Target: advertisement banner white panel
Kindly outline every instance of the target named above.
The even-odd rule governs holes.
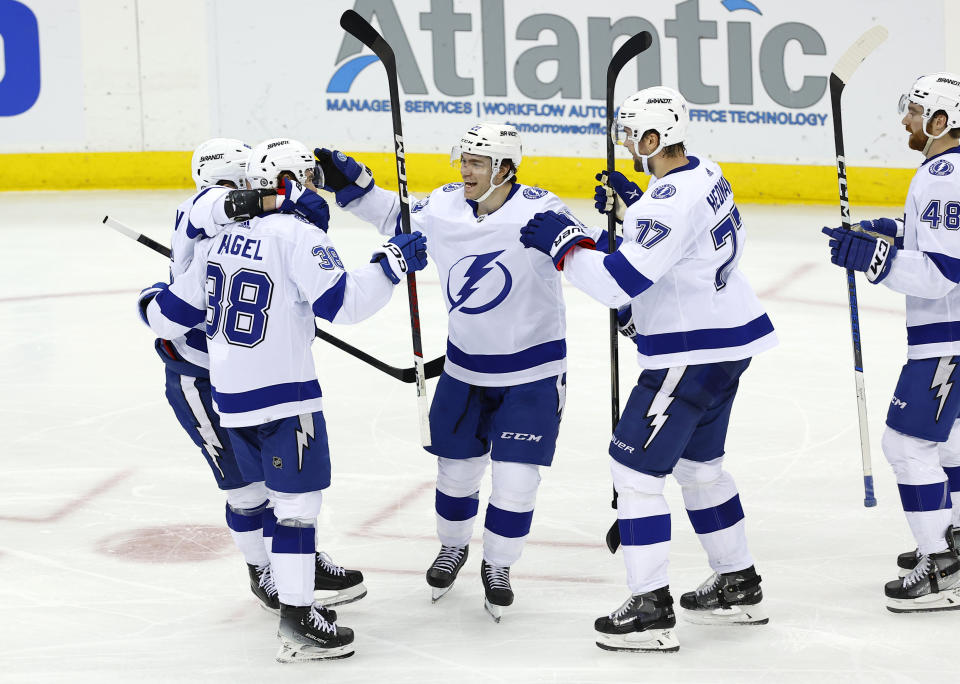
[[[605,69],[611,53],[631,34],[646,29],[654,35],[653,47],[622,72],[616,95],[617,102],[640,87],[661,83],[679,87],[691,106],[690,146],[719,160],[766,163],[833,164],[833,149],[827,76],[836,60],[859,34],[878,22],[890,28],[890,38],[857,72],[845,95],[846,151],[850,165],[909,166],[916,162],[900,135],[896,102],[918,74],[944,69],[943,0],[923,0],[908,11],[902,0],[780,2],[772,0],[685,0],[681,2],[622,0],[588,3],[566,0],[510,2],[503,0],[337,0],[296,4],[296,9],[264,24],[261,3],[251,0],[213,0],[210,15],[216,101],[210,104],[218,133],[255,140],[275,135],[292,135],[307,142],[363,151],[390,151],[389,101],[383,67],[365,47],[342,31],[337,20],[344,9],[353,8],[380,29],[397,53],[407,149],[416,152],[446,152],[462,131],[478,120],[508,121],[521,127],[526,155],[603,157]]]

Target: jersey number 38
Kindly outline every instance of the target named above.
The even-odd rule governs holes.
[[[207,264],[206,285],[206,337],[211,339],[221,332],[229,344],[247,347],[253,347],[262,342],[265,337],[273,285],[267,273],[249,269],[240,269],[231,276],[228,283],[223,269],[219,264],[211,262]]]

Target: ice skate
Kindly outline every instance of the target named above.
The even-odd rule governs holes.
[[[360,571],[346,569],[335,564],[328,554],[319,551],[316,555],[315,568],[315,601],[327,607],[336,606],[351,603],[361,599],[368,593],[363,583],[363,576]],[[335,592],[332,596],[328,592]]]
[[[604,650],[638,652],[674,652],[679,650],[679,642],[674,631],[676,620],[672,606],[673,600],[666,586],[653,591],[631,596],[614,612],[595,621],[596,639],[597,646]]]
[[[484,559],[481,564],[481,573],[485,594],[485,600],[484,605],[485,609],[498,624],[501,619],[504,607],[511,606],[515,597],[510,584],[509,567],[496,566],[488,564]]]
[[[680,606],[686,610],[683,614],[685,620],[697,624],[725,624],[756,625],[767,624],[769,620],[761,605],[762,593],[760,586],[761,578],[755,571],[754,566],[742,570],[728,573],[714,573],[694,591],[684,593],[681,597]]]
[[[468,556],[468,546],[457,547],[444,545],[425,575],[427,582],[432,589],[432,602],[435,603],[452,589],[453,584],[456,579]]]
[[[946,537],[949,548],[945,551],[921,556],[916,565],[905,577],[889,582],[885,585],[885,593],[887,597],[887,609],[896,613],[927,612],[960,609],[960,558],[957,554],[956,540],[952,527],[948,527]]]
[[[349,657],[355,652],[351,645],[354,639],[353,631],[349,628],[337,626],[333,621],[327,619],[323,616],[330,613],[315,604],[311,606],[292,606],[280,604],[280,623],[277,635],[282,644],[276,656],[278,662],[285,663],[327,659],[337,659]]]
[[[912,551],[906,552],[900,554],[897,559],[897,564],[899,569],[899,577],[904,577],[910,573],[916,566],[919,560],[920,556],[918,549]],[[947,529],[952,531],[953,541],[953,548],[957,549],[960,555],[960,529],[951,527]]]
[[[269,564],[259,567],[251,564],[247,564],[251,591],[257,598],[261,607],[270,612],[279,615],[280,605],[278,594],[272,574],[271,568]]]

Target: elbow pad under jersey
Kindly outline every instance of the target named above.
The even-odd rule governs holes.
[[[263,206],[263,198],[277,195],[276,189],[258,189],[254,190],[231,190],[224,199],[224,212],[231,221],[245,221],[259,216],[265,213]]]

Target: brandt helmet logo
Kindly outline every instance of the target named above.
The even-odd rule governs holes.
[[[645,104],[668,104],[672,103],[672,98],[649,98]]]
[[[455,263],[448,272],[446,290],[451,314],[456,310],[465,314],[481,314],[494,308],[504,301],[512,287],[512,276],[506,267],[499,261],[495,261],[505,250],[484,254],[466,256]],[[463,305],[469,300],[473,306],[468,307]]]
[[[955,80],[943,77],[939,77],[936,82],[941,83],[947,83],[956,86],[960,87],[960,82]]]
[[[289,140],[281,140],[279,141],[273,142],[268,144],[267,147],[268,150],[282,145],[286,145],[289,144]]]
[[[221,159],[224,157],[224,153],[220,153],[216,154],[210,155],[205,155],[200,158],[200,163]]]
[[[665,7],[652,20],[633,4],[626,16],[603,13],[576,21],[556,10],[527,8],[513,2],[507,23],[506,0],[486,0],[482,3],[466,3],[384,0],[353,0],[353,10],[377,27],[394,50],[400,86],[406,96],[462,97],[505,97],[514,93],[529,100],[567,99],[604,101],[606,67],[621,36],[647,30],[653,35],[653,46],[637,59],[639,73],[633,87],[640,89],[660,84],[664,74],[676,72],[678,89],[692,105],[753,105],[763,93],[783,108],[804,109],[819,103],[827,91],[827,78],[818,74],[818,59],[807,57],[828,55],[825,39],[813,26],[796,20],[771,25],[761,20],[760,0],[686,0],[674,3],[656,3]],[[332,66],[338,65],[326,88],[327,93],[349,93],[357,76],[377,59],[354,36],[344,34]],[[705,82],[703,63],[709,54],[709,60],[720,59],[723,83]],[[483,66],[479,71],[466,63],[466,46],[482,42]]]
[[[516,131],[508,130],[501,130],[500,132],[500,136],[510,136],[517,137],[518,135]]]

